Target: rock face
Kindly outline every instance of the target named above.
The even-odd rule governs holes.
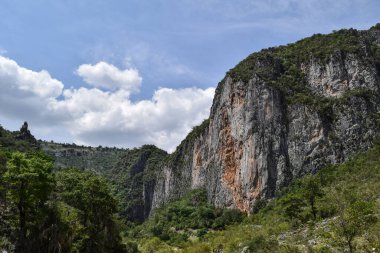
[[[327,164],[335,164],[343,162],[355,153],[369,148],[380,127],[380,45],[380,31],[374,28],[368,31],[343,30],[331,35],[317,35],[288,46],[265,50],[250,56],[229,72],[217,88],[209,120],[193,130],[164,164],[156,179],[152,207],[156,208],[194,188],[206,188],[210,202],[219,207],[236,208],[249,213],[257,199],[274,197],[279,189],[294,179],[308,173],[314,172]]]
[[[258,199],[275,197],[278,190],[296,178],[316,171],[326,165],[342,163],[357,152],[367,150],[380,129],[380,24],[367,31],[343,30],[327,35],[315,35],[290,45],[267,49],[251,55],[229,71],[217,87],[209,118],[191,132],[172,155],[151,146],[144,146],[139,149],[125,150],[63,146],[59,144],[41,143],[42,149],[56,157],[56,168],[74,166],[101,173],[111,179],[122,198],[123,216],[141,222],[150,215],[151,211],[195,188],[206,188],[210,202],[218,207],[237,208],[246,212],[251,211]],[[28,131],[20,131],[27,137]]]

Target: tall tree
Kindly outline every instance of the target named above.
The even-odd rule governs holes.
[[[84,228],[83,235],[79,238],[84,238],[84,242],[80,252],[102,253],[105,252],[125,252],[120,242],[119,230],[115,221],[114,217],[117,210],[117,202],[110,192],[107,181],[105,179],[88,172],[81,171],[76,169],[68,169],[57,173],[57,192],[58,200],[63,202],[67,205],[78,210],[80,222]]]
[[[323,192],[321,188],[321,184],[319,178],[315,176],[311,175],[308,175],[304,177],[303,182],[303,186],[302,188],[304,197],[310,207],[313,219],[315,221],[317,217],[317,213],[316,202],[317,198],[323,196]]]
[[[4,179],[6,190],[7,205],[13,205],[17,211],[17,217],[13,218],[16,220],[18,233],[15,252],[28,252],[32,249],[30,243],[32,239],[27,236],[34,236],[33,232],[38,229],[38,225],[42,223],[44,218],[44,210],[46,210],[46,203],[51,192],[54,186],[54,179],[51,173],[52,167],[52,163],[47,158],[40,154],[27,155],[19,152],[15,152],[10,154],[4,175]]]

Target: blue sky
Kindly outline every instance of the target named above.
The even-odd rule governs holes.
[[[9,85],[19,79],[13,76],[18,71],[5,73],[1,84],[8,94],[1,104],[0,115],[0,124],[11,129],[17,128],[25,120],[30,121],[32,130],[39,138],[93,145],[103,145],[131,147],[150,142],[171,151],[193,126],[207,116],[214,88],[227,71],[252,52],[271,46],[286,44],[316,33],[328,33],[335,29],[353,27],[359,29],[366,29],[380,21],[380,0],[306,0],[302,1],[286,0],[249,1],[245,0],[226,1],[208,0],[110,0],[106,1],[92,0],[49,0],[3,0],[0,4],[0,54],[6,59],[4,64],[37,73],[44,69],[51,79],[59,81],[61,85],[51,82],[57,91],[49,94],[48,100],[55,99],[48,112],[34,104],[23,103],[27,108],[36,108],[26,114],[22,106],[10,110],[15,105],[7,102],[13,94],[9,88],[18,89],[27,86],[31,93],[22,100],[37,100],[37,87],[41,88],[41,82],[46,82],[46,78],[38,76],[32,81],[25,79],[22,84]],[[86,98],[73,99],[74,92],[78,96],[87,96],[97,100],[98,96],[108,96],[104,101],[109,109],[100,109],[93,105],[73,104]],[[134,126],[130,125],[131,118],[142,114],[150,116],[140,120],[141,124],[155,125],[154,121],[163,121],[150,132],[148,126],[143,132],[137,121]],[[182,111],[163,99],[170,99],[170,94],[181,98]],[[123,115],[128,121],[113,121]],[[88,125],[102,123],[98,130]],[[73,110],[75,106],[86,108],[79,112]],[[108,99],[124,105],[111,105]],[[58,108],[65,107],[65,112],[58,113]],[[96,70],[109,73],[102,76]],[[143,106],[147,104],[151,107],[150,111]],[[127,91],[122,96],[120,90]],[[203,98],[194,99],[195,95]],[[185,101],[188,96],[192,101]],[[115,118],[110,116],[112,110]],[[101,111],[101,115],[93,113]]]

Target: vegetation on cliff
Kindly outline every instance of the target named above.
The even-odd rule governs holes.
[[[181,252],[236,252],[342,252],[346,249],[350,252],[374,252],[380,248],[380,191],[380,140],[378,140],[373,148],[367,152],[359,154],[342,165],[328,166],[317,173],[298,180],[281,192],[279,198],[269,201],[259,201],[251,214],[240,223],[228,226],[223,230],[208,229],[203,233],[193,234],[192,240],[182,243],[168,241],[158,237],[152,239],[151,235],[139,240],[141,252],[151,252],[149,246],[153,245],[166,249],[160,252],[169,252],[175,248]],[[159,218],[156,222],[161,222],[159,226],[175,226],[163,218]],[[181,227],[182,230],[190,229],[191,225],[187,227]],[[146,225],[151,224],[155,220],[149,220]]]
[[[380,73],[380,46],[379,42],[372,38],[371,34],[378,32],[375,25],[371,32],[352,29],[344,29],[325,35],[317,34],[294,43],[283,46],[268,48],[252,54],[238,64],[232,69],[227,72],[226,76],[230,77],[235,81],[241,81],[246,83],[250,80],[255,77],[260,79],[270,86],[281,91],[288,105],[297,104],[304,104],[308,105],[321,115],[329,120],[333,120],[332,107],[337,104],[341,104],[346,100],[330,99],[314,94],[306,84],[307,80],[306,75],[303,71],[303,66],[307,65],[314,61],[324,66],[334,57],[340,57],[344,58],[349,55],[353,55],[365,64],[376,66],[378,73]],[[360,96],[374,95],[370,90],[360,89],[359,92],[348,92],[344,97],[353,96]]]

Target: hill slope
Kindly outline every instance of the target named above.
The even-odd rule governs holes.
[[[152,196],[155,183],[155,176],[161,163],[168,154],[164,151],[152,145],[145,145],[140,148],[130,149],[122,149],[102,147],[90,147],[80,146],[73,144],[62,144],[39,141],[42,150],[55,158],[54,166],[56,170],[73,167],[94,172],[108,178],[114,186],[115,194],[118,195],[121,202],[121,215],[130,220],[140,222],[147,218],[151,210]]]

